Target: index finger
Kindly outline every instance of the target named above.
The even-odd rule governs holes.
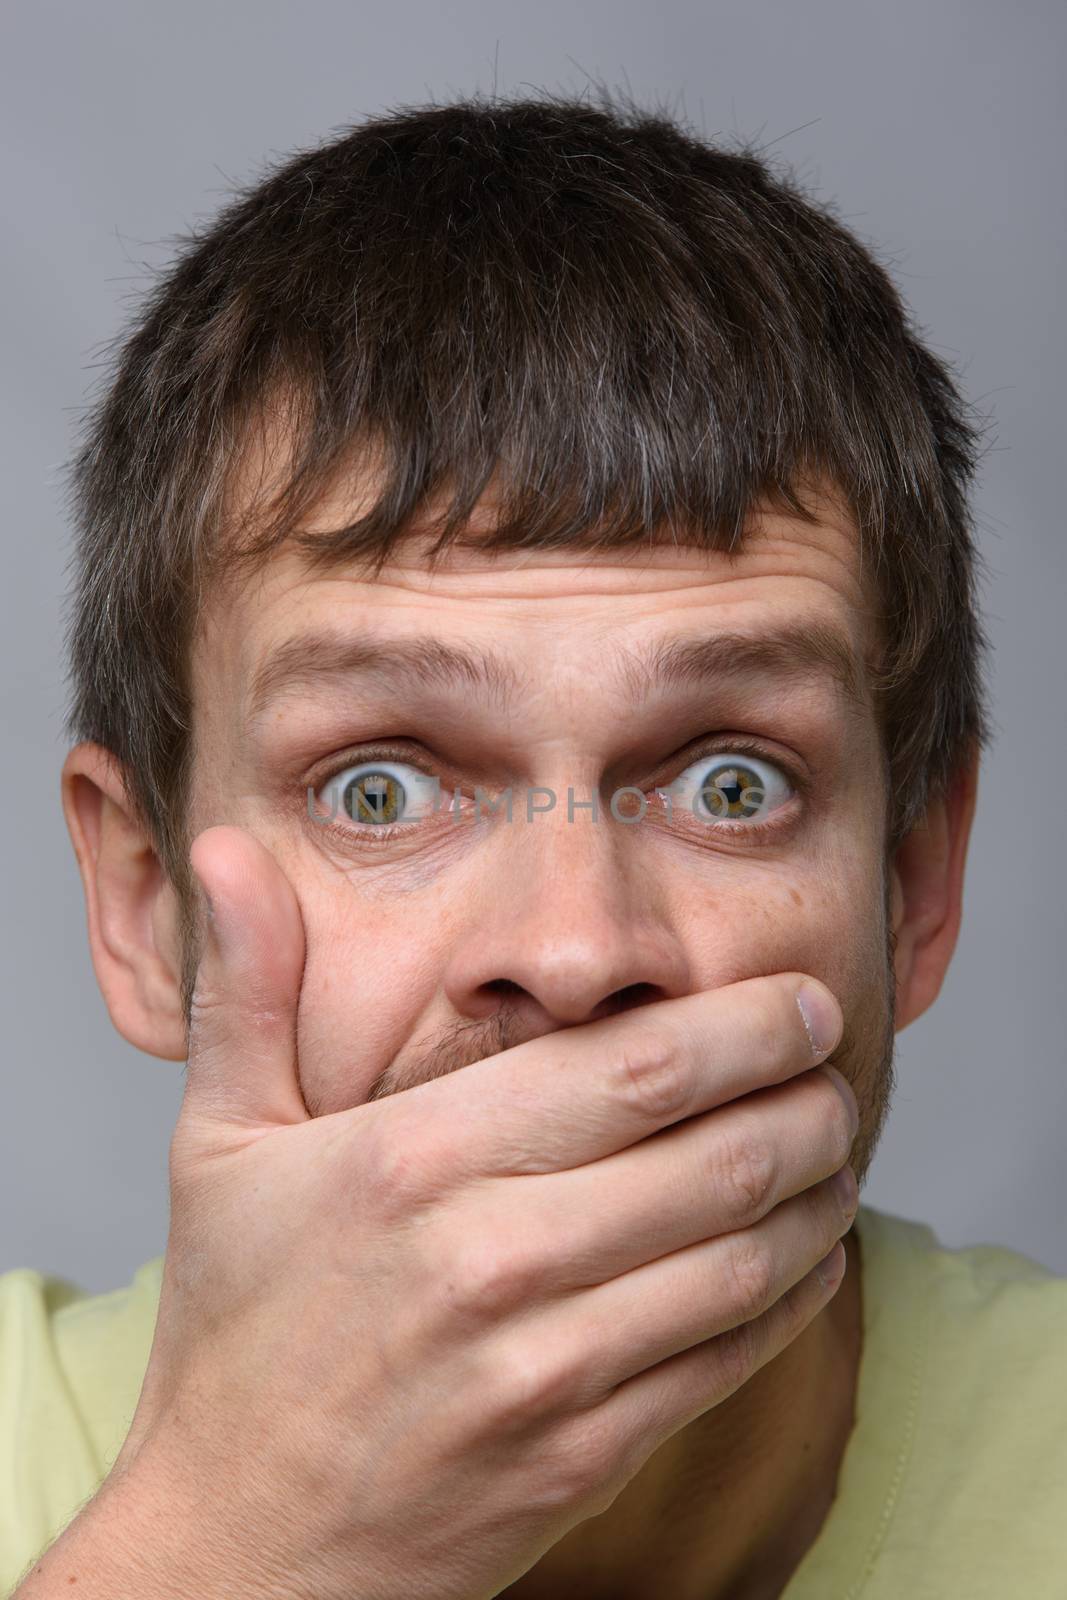
[[[433,1171],[456,1178],[568,1170],[617,1152],[678,1121],[709,1110],[759,1088],[779,1083],[825,1059],[840,1039],[843,1023],[840,1006],[826,986],[800,972],[761,976],[653,1004],[544,1035],[376,1103],[376,1112],[401,1115],[424,1156],[434,1151]],[[813,1024],[797,1002],[802,987],[825,1001],[823,1022]]]

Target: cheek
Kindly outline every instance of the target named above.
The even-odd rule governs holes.
[[[363,1103],[376,1079],[414,1033],[435,992],[445,955],[427,935],[435,920],[406,899],[384,908],[361,904],[353,893],[347,905],[315,900],[303,904],[307,950],[298,1017],[297,1038],[301,1088],[310,1113],[319,1116]]]
[[[686,916],[687,941],[700,988],[781,971],[799,971],[812,974],[828,984],[847,1010],[869,998],[872,982],[880,986],[885,962],[885,922],[882,875],[876,855],[846,854],[832,861],[821,858],[757,872],[750,870],[722,877],[713,890],[691,891]]]

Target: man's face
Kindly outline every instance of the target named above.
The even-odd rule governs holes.
[[[419,540],[407,542],[377,578],[343,568],[313,574],[297,551],[281,551],[253,582],[219,595],[194,646],[195,757],[192,832],[222,821],[249,829],[270,849],[293,884],[303,912],[307,950],[296,1037],[302,1090],[312,1115],[338,1111],[466,1065],[526,1039],[622,1009],[784,969],[816,974],[841,1000],[847,1031],[834,1059],[854,1084],[863,1119],[852,1162],[862,1181],[885,1114],[893,1030],[883,851],[887,807],[880,744],[870,700],[851,702],[825,670],[743,662],[739,649],[704,665],[692,645],[736,634],[763,641],[788,626],[821,624],[862,658],[875,647],[876,608],[861,583],[855,531],[836,502],[823,499],[817,527],[774,512],[754,522],[739,557],[664,545],[649,553],[454,551],[432,575]],[[286,677],[275,656],[290,641],[325,633],[380,658],[326,673],[312,645],[290,649]],[[383,827],[374,772],[398,782],[411,810]],[[449,672],[440,646],[464,652],[467,667]],[[684,671],[657,672],[678,648],[688,649]],[[322,508],[329,525],[353,511],[338,499]],[[429,776],[441,780],[441,808],[434,814]],[[488,807],[511,789],[512,815]],[[492,658],[488,682],[474,660]],[[730,804],[744,784],[749,805]]]

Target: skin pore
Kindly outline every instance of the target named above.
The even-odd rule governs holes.
[[[308,942],[297,1029],[301,1090],[313,1116],[337,1111],[472,1063],[513,1044],[622,1009],[784,969],[813,973],[835,992],[846,1030],[832,1061],[853,1084],[862,1118],[851,1162],[862,1185],[888,1108],[894,1033],[932,1004],[954,949],[977,774],[972,763],[887,865],[883,851],[887,797],[874,707],[850,702],[827,677],[752,670],[661,683],[626,669],[624,659],[694,634],[764,636],[785,624],[818,623],[837,632],[861,659],[877,645],[878,606],[861,579],[855,531],[834,495],[824,493],[815,527],[776,511],[753,515],[740,556],[675,545],[634,552],[454,550],[432,575],[414,538],[375,579],[344,568],[314,573],[292,548],[278,552],[254,581],[220,591],[206,611],[192,656],[195,749],[191,835],[221,821],[249,829],[272,851],[297,891]],[[851,1426],[863,1330],[858,1242],[848,1233],[845,1283],[803,1334],[731,1396],[664,1443],[606,1512],[576,1527],[505,1593],[517,1596],[772,1600],[823,1526]],[[150,845],[130,815],[114,760],[94,745],[80,745],[64,766],[64,806],[85,883],[94,966],[116,1028],[137,1047],[167,1059],[185,1059],[177,905]],[[250,716],[252,680],[286,640],[327,629],[361,643],[436,642],[499,658],[495,679],[362,671],[292,680]],[[514,819],[438,814],[378,842],[342,809],[330,827],[308,816],[307,794],[344,772],[384,764],[410,788],[419,772],[439,775],[444,795],[514,791]],[[715,760],[754,760],[768,789],[758,836],[744,820],[709,826],[694,817],[689,797]],[[626,785],[648,793],[678,783],[675,817],[655,808],[629,825],[611,817],[609,797]],[[527,818],[525,791],[536,784],[556,792],[556,808]],[[323,527],[353,516],[352,492],[322,504]],[[579,806],[598,793],[600,817]]]

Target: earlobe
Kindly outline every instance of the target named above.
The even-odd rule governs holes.
[[[926,1011],[938,995],[956,945],[962,911],[962,892],[967,850],[976,801],[980,751],[976,748],[958,768],[944,797],[931,804],[922,822],[903,839],[890,866],[891,919],[896,986],[895,1023],[897,1032]]]
[[[82,743],[69,753],[62,770],[61,787],[63,810],[78,863],[85,895],[89,940],[95,973],[112,1021],[121,1035],[137,1048],[166,1060],[185,1060],[186,1050],[185,1026],[180,1001],[180,953],[177,945],[175,892],[128,798],[120,763],[109,751],[93,743]]]

